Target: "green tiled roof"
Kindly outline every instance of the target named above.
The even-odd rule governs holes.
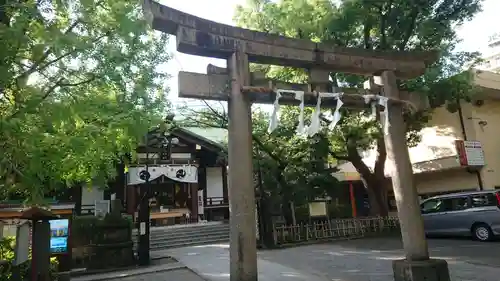
[[[219,128],[214,128],[194,127],[182,127],[181,129],[186,131],[198,137],[198,138],[206,140],[219,146],[225,147],[227,145],[228,139],[228,133],[227,129]]]

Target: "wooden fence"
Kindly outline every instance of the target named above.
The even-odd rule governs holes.
[[[396,233],[399,229],[399,222],[397,217],[388,217],[361,218],[349,219],[334,219],[308,224],[273,226],[274,246],[284,246],[305,243],[309,243],[340,239],[351,239],[380,234]]]

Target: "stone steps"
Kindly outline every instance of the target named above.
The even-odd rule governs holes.
[[[219,223],[208,223],[206,224],[196,224],[183,226],[163,227],[155,227],[151,228],[150,237],[150,250],[158,250],[208,244],[229,242],[229,224]],[[137,247],[137,231],[133,231],[134,249]]]
[[[223,243],[229,242],[229,235],[225,236],[210,238],[205,237],[201,239],[192,239],[188,241],[178,241],[174,243],[170,242],[166,244],[160,243],[155,244],[151,243],[150,249],[153,250],[160,250],[178,248],[182,247],[195,246],[212,244]]]
[[[173,234],[155,235],[156,236],[151,235],[150,238],[151,243],[156,242],[164,241],[167,240],[172,241],[183,240],[187,240],[187,239],[200,237],[201,236],[194,233],[174,233],[176,234],[171,233]],[[203,237],[209,236],[210,237],[215,237],[229,235],[229,230],[223,229],[219,229],[221,230],[211,230],[202,232],[203,234],[202,238]]]

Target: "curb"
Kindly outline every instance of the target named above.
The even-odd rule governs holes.
[[[180,263],[176,263],[167,267],[163,266],[152,266],[148,268],[144,268],[143,270],[132,270],[134,269],[119,272],[115,272],[106,274],[102,274],[101,276],[94,276],[90,275],[73,278],[70,280],[77,281],[98,281],[113,280],[128,277],[146,274],[163,272],[176,270],[181,269],[187,269],[187,267]]]
[[[202,279],[205,280],[209,280],[203,273],[198,270],[194,269],[195,268],[186,267],[186,269],[192,272],[198,276]]]

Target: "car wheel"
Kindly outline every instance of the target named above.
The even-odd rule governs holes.
[[[472,230],[472,234],[475,239],[481,241],[488,241],[492,240],[493,236],[493,233],[490,227],[486,224],[478,224],[474,226]]]

